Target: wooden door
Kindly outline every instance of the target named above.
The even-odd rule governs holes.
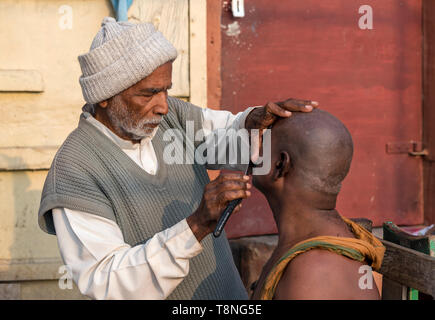
[[[411,141],[420,142],[422,137],[422,0],[367,0],[363,2],[354,0],[290,0],[284,1],[250,0],[245,2],[246,17],[234,18],[230,10],[222,9],[221,26],[222,49],[221,54],[222,106],[231,106],[230,110],[237,112],[249,106],[263,104],[269,101],[279,101],[288,97],[305,98],[320,101],[322,109],[329,111],[343,121],[354,137],[355,153],[350,173],[344,183],[338,202],[338,210],[346,217],[365,217],[371,219],[377,227],[385,221],[392,221],[400,225],[413,225],[423,223],[422,158],[408,155]],[[228,236],[233,237],[276,232],[276,227],[265,199],[259,192],[255,192],[245,204],[242,212],[232,217],[227,228]],[[363,4],[371,6],[373,15],[373,29],[361,29],[359,22],[364,13],[358,12]]]

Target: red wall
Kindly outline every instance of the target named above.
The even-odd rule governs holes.
[[[320,101],[321,107],[337,116],[349,129],[355,142],[355,153],[351,171],[344,183],[337,207],[342,214],[349,217],[368,217],[378,226],[387,220],[408,225],[423,223],[422,174],[422,159],[402,154],[392,155],[386,153],[386,144],[391,142],[422,141],[422,5],[420,0],[303,0],[272,1],[268,0],[245,0],[246,17],[235,19],[229,11],[222,10],[221,31],[221,71],[222,92],[221,103],[222,108],[237,112],[249,106],[295,97]],[[229,237],[273,233],[276,229],[267,203],[262,195],[257,192],[244,204],[243,211],[232,217],[226,229]],[[372,6],[374,13],[374,30],[362,30],[358,27],[359,7],[366,4]],[[228,26],[236,21],[241,29],[239,35],[227,35]]]

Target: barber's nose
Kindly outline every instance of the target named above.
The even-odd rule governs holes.
[[[164,115],[165,115],[169,112],[168,111],[167,92],[159,92],[153,97],[156,99],[155,104],[154,110],[153,110],[155,114]]]

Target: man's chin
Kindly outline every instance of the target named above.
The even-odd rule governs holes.
[[[140,140],[154,136],[155,132],[157,128],[154,129],[140,130],[124,130],[125,133],[133,140]]]
[[[159,125],[158,123],[155,127],[148,126],[144,128],[143,127],[141,134],[142,138],[149,138],[154,136],[157,131],[159,127]]]

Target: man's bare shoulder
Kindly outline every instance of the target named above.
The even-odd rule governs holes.
[[[380,298],[379,292],[372,277],[372,288],[370,289],[365,286],[360,287],[361,277],[373,276],[371,274],[367,275],[367,272],[359,273],[360,269],[364,264],[350,259],[330,251],[318,249],[313,249],[298,256],[291,261],[285,270],[276,290],[274,298],[280,300],[288,299],[317,300],[331,300],[335,299],[342,300],[362,300],[371,299],[376,300]]]

